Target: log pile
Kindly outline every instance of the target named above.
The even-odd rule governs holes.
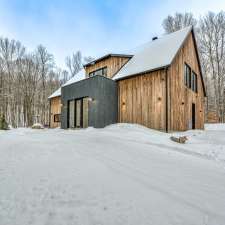
[[[171,136],[170,139],[175,142],[183,144],[185,144],[185,142],[189,139],[185,136],[178,137],[172,136]]]

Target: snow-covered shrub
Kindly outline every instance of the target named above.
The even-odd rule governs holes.
[[[44,129],[43,125],[39,123],[36,123],[32,125],[32,129]]]

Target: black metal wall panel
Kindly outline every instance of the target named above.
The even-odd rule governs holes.
[[[61,88],[61,96],[63,107],[62,105],[61,123],[61,127],[65,129],[69,127],[67,123],[68,119],[68,101],[71,100],[86,97],[93,99],[93,101],[89,101],[88,124],[89,126],[97,128],[101,128],[106,126],[110,124],[117,123],[118,105],[117,87],[117,83],[110,79],[106,78],[102,76],[96,76],[83,80]]]

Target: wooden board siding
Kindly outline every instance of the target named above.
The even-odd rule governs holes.
[[[190,122],[192,118],[192,103],[194,103],[196,108],[196,129],[204,129],[204,97],[203,86],[201,80],[200,73],[200,69],[198,64],[197,57],[194,45],[194,41],[192,32],[188,37],[183,46],[179,51],[173,62],[168,70],[168,83],[169,91],[168,89],[169,97],[169,130],[180,131],[190,129]],[[185,86],[184,81],[184,65],[186,62],[197,75],[198,85],[198,92],[196,93],[191,90]]]
[[[194,44],[194,40],[192,34],[192,32],[187,38],[183,46],[179,51],[172,63],[167,69],[163,69],[156,71],[118,81],[118,90],[119,122],[133,123],[137,123],[154,129],[166,131],[168,127],[168,131],[182,131],[192,129],[190,126],[192,121],[192,104],[195,104],[195,112],[196,116],[195,129],[204,129],[204,119],[205,115],[204,102],[205,98],[204,93],[197,56]],[[186,87],[184,81],[184,66],[186,62],[197,75],[197,80],[198,92],[196,93],[189,88]],[[166,117],[168,117],[167,123],[166,121]]]
[[[143,75],[141,75],[118,81],[119,118],[119,122],[124,123],[137,123],[151,128],[165,131],[166,127],[166,95],[165,91],[166,79],[165,81],[166,75],[165,70],[159,70]]]
[[[117,57],[113,56],[108,58],[107,58],[100,61],[94,64],[95,65],[90,65],[85,68],[86,73],[86,77],[90,76],[89,75],[89,73],[101,68],[107,67],[107,76],[108,78],[112,78],[115,74],[130,58],[124,57]]]
[[[57,114],[61,114],[61,97],[57,97],[50,99],[50,126],[51,128],[55,128],[60,126],[60,122],[54,122],[54,115]]]

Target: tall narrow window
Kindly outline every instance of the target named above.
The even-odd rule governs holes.
[[[185,62],[184,75],[184,81],[185,85],[189,88],[191,88],[191,69]]]
[[[197,93],[197,88],[198,90],[197,83],[197,75],[193,70],[192,72],[192,83],[191,87],[193,91]]]

